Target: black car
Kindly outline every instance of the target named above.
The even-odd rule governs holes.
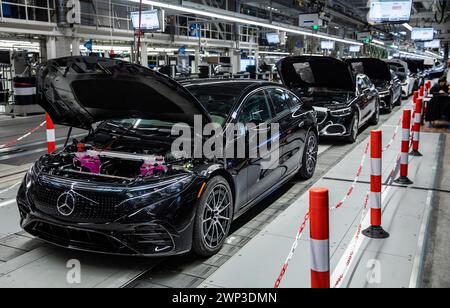
[[[392,91],[394,94],[394,99],[396,102],[395,106],[401,106],[402,100],[402,94],[403,96],[402,89],[402,82],[400,78],[395,72],[394,70],[390,69],[391,77],[391,83]]]
[[[360,74],[364,74],[368,76],[379,92],[380,104],[380,108],[388,113],[392,112],[394,106],[401,106],[401,87],[399,88],[391,72],[389,65],[385,62],[381,60],[373,58],[356,58],[354,59],[347,59],[345,60],[351,67],[355,75]]]
[[[200,256],[211,256],[220,250],[230,229],[231,222],[296,175],[305,179],[312,177],[316,165],[318,146],[318,132],[315,111],[286,88],[277,84],[257,81],[209,80],[186,82],[182,85],[161,74],[137,65],[117,60],[88,57],[71,57],[47,61],[38,71],[38,101],[50,115],[55,123],[89,130],[88,136],[81,140],[75,140],[57,152],[41,157],[28,172],[18,193],[17,201],[21,217],[21,225],[27,232],[53,244],[74,249],[104,253],[131,255],[158,256],[181,254],[192,250]],[[257,125],[237,126],[243,129],[233,131],[223,150],[242,141],[249,149],[243,157],[187,155],[190,145],[184,146],[175,151],[171,148],[176,137],[171,133],[175,123],[183,122],[189,133],[195,130],[199,117],[203,126],[214,123],[216,127],[228,128],[235,123],[253,123]],[[262,166],[268,157],[261,154],[254,156],[246,154],[268,143],[267,139],[252,139],[252,131],[262,131],[279,125],[278,133],[269,135],[270,140],[279,140],[278,161],[267,167]],[[206,138],[200,135],[200,147]],[[269,153],[277,149],[271,145]]]
[[[360,74],[354,77],[349,66],[345,62],[331,57],[311,56],[284,57],[277,65],[280,75],[284,84],[300,97],[302,101],[311,104],[317,112],[320,136],[344,137],[351,143],[356,141],[359,130],[366,122],[375,125],[379,122],[379,103],[378,92],[367,76]]]

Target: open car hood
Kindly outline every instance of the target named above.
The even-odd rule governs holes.
[[[39,67],[37,77],[37,101],[45,109],[56,124],[66,125],[85,129],[89,129],[93,123],[106,120],[135,118],[150,119],[173,122],[181,122],[191,125],[194,120],[194,115],[200,115],[203,119],[203,123],[211,121],[210,116],[197,99],[192,96],[185,88],[173,80],[161,74],[136,64],[112,59],[76,56],[50,60]]]
[[[278,71],[283,82],[287,86],[292,89],[301,88],[308,88],[315,87],[319,88],[338,89],[351,92],[354,92],[356,88],[355,82],[350,69],[348,65],[342,61],[331,57],[311,56],[299,56],[295,57],[288,57],[279,61],[277,65]]]
[[[391,75],[389,65],[385,62],[381,60],[373,58],[358,58],[354,59],[348,59],[344,61],[349,64],[355,75],[356,74],[364,74],[368,76],[372,80],[378,80],[391,81],[392,76]]]

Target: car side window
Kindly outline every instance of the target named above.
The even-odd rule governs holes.
[[[300,99],[295,95],[291,93],[289,93],[289,97],[291,102],[291,106],[294,108],[302,105],[302,103]]]
[[[246,124],[253,123],[257,125],[266,122],[271,121],[272,117],[268,98],[264,91],[259,91],[248,98],[245,102],[241,110],[240,114],[238,118],[238,123]]]
[[[276,114],[278,115],[286,113],[290,111],[290,99],[288,93],[282,89],[272,88],[273,89],[268,89],[267,91],[272,101]]]

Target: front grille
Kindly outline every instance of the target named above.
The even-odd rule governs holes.
[[[103,234],[84,230],[72,229],[63,227],[40,221],[35,221],[25,227],[26,231],[42,239],[61,246],[106,253],[127,254],[136,254],[136,252],[113,238]]]
[[[26,231],[42,239],[61,246],[91,251],[118,254],[125,254],[136,255],[140,254],[147,255],[166,253],[172,252],[174,248],[174,244],[170,235],[167,230],[158,225],[147,225],[142,227],[138,227],[135,231],[123,234],[116,233],[108,235],[98,232],[60,226],[42,221],[34,221],[25,227]]]
[[[125,214],[119,208],[115,207],[122,202],[122,199],[110,192],[82,191],[75,189],[71,192],[74,202],[74,210],[72,214],[68,216],[62,215],[57,209],[58,200],[62,194],[69,192],[70,188],[65,189],[54,187],[49,187],[36,184],[31,193],[31,200],[36,208],[38,210],[46,214],[64,221],[72,222],[101,223],[111,222],[121,217]]]

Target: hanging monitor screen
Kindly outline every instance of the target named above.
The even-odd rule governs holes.
[[[247,71],[247,67],[251,66],[255,66],[256,64],[256,60],[254,59],[241,59],[240,64],[240,72],[244,72]]]
[[[430,48],[435,49],[440,48],[441,44],[440,45],[440,40],[432,40],[434,41],[425,42],[424,45],[425,48]]]
[[[157,10],[149,10],[147,11],[142,11],[141,14],[141,23],[140,27],[142,31],[156,31],[161,29],[161,24],[159,11]],[[133,26],[134,29],[139,29],[139,11],[135,11],[130,13]]]
[[[357,45],[353,45],[351,46],[350,47],[350,52],[359,53],[361,50],[361,46]]]
[[[279,34],[277,33],[266,33],[266,37],[268,44],[279,44],[280,42]]]
[[[334,50],[335,46],[335,42],[333,41],[322,41],[321,44],[321,49],[326,50]]]
[[[415,41],[432,41],[434,38],[434,29],[432,28],[413,28],[411,35],[411,39]]]
[[[402,23],[410,21],[412,6],[412,0],[399,0],[395,1],[389,0],[370,0],[370,10],[368,16],[368,22],[373,24],[380,23]]]

